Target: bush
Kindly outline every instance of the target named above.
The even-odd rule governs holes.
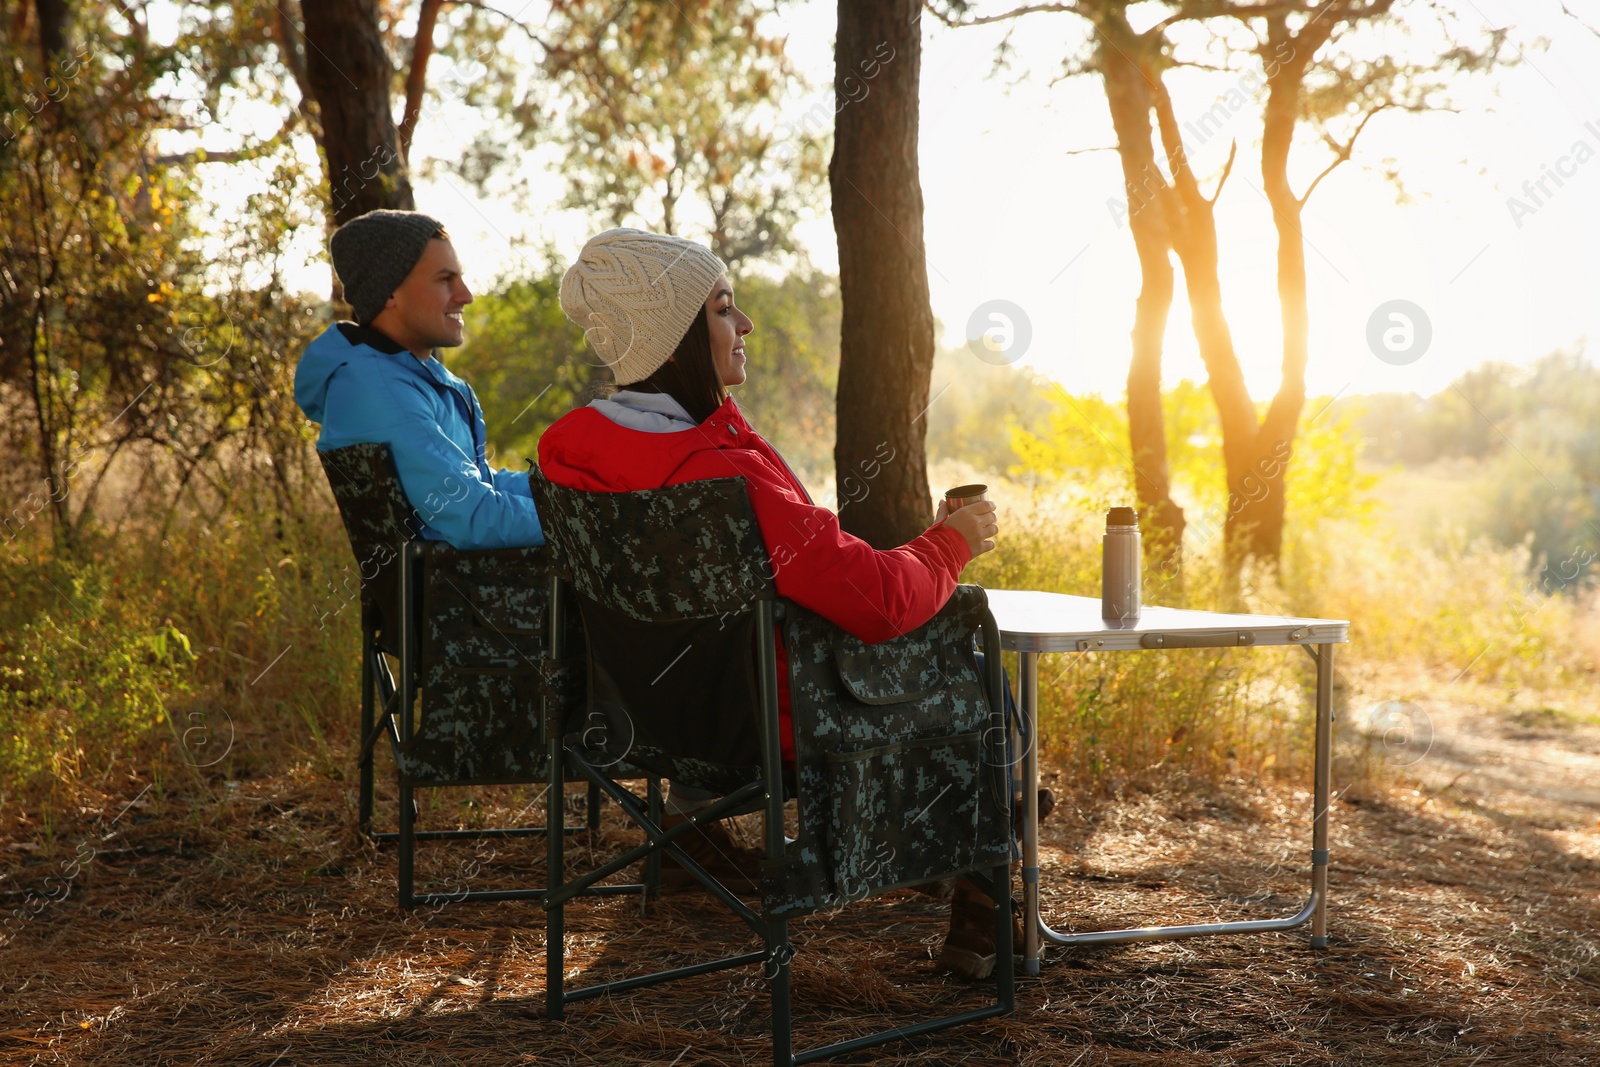
[[[1127,783],[1149,785],[1174,770],[1207,777],[1260,772],[1276,765],[1297,766],[1311,712],[1297,663],[1285,655],[1228,649],[1145,653],[1063,653],[1040,657],[1038,677],[1042,744],[1050,763],[1060,767],[1069,786],[1095,789]],[[962,578],[992,588],[1035,589],[1098,598],[1100,593],[1100,541],[1106,507],[1127,500],[1121,476],[1106,470],[1097,478],[1044,487],[1005,482],[991,485],[991,495],[1003,508],[1003,531],[997,550],[976,560]],[[1145,586],[1146,603],[1212,605],[1221,591],[1220,568],[1214,553],[1188,562],[1182,587],[1151,580]]]
[[[0,652],[0,761],[7,769],[6,790],[35,794],[57,782],[104,778],[118,754],[127,752],[165,723],[167,700],[191,687],[194,658],[188,638],[175,626],[151,615],[146,589],[127,596],[107,565],[56,561],[37,563],[12,550],[0,563],[11,595],[6,602]]]
[[[309,760],[336,777],[347,769],[358,704],[359,607],[349,547],[321,476],[287,481],[302,510],[284,515],[271,488],[280,477],[243,465],[228,473],[232,500],[226,512],[204,510],[217,502],[203,493],[163,530],[166,508],[158,486],[114,539],[99,532],[77,558],[51,558],[48,532],[35,528],[0,550],[0,570],[11,593],[0,605],[0,790],[14,804],[7,817],[45,817],[87,792],[132,779],[165,789],[179,783],[270,774]]]

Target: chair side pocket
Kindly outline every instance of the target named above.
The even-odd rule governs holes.
[[[836,892],[844,900],[858,899],[882,890],[939,878],[992,861],[978,839],[982,745],[980,730],[966,733],[908,740],[852,752],[827,754],[828,774],[831,786],[829,847]]]

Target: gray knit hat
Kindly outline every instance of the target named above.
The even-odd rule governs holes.
[[[647,378],[668,361],[727,268],[711,250],[692,241],[626,228],[603,231],[588,242],[563,277],[559,293],[560,304],[567,317],[584,329],[589,344],[604,363],[612,368],[617,385],[627,385]]]
[[[330,249],[334,267],[358,323],[369,324],[382,310],[388,299],[416,265],[431,239],[448,236],[441,222],[420,212],[378,209],[368,212],[344,224],[331,236]]]

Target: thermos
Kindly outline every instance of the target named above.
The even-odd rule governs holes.
[[[1106,528],[1103,540],[1102,588],[1102,616],[1107,621],[1130,623],[1138,619],[1141,608],[1141,538],[1136,510],[1131,507],[1112,507],[1107,513]]]

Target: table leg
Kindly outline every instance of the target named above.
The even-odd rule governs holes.
[[[1319,644],[1317,648],[1317,681],[1316,700],[1312,892],[1316,907],[1312,919],[1311,948],[1327,947],[1326,911],[1327,907],[1327,882],[1329,858],[1328,837],[1331,767],[1333,644]]]
[[[1026,746],[1022,754],[1023,766],[1022,802],[1023,806],[1022,861],[1024,946],[1024,972],[1029,975],[1039,974],[1041,952],[1038,837],[1039,750],[1040,746],[1037,682],[1037,652],[1019,652],[1019,711],[1026,724]]]
[[[1310,897],[1296,914],[1282,918],[1061,933],[1045,924],[1040,913],[1037,819],[1038,747],[1036,654],[1018,653],[1021,688],[1020,713],[1032,728],[1032,741],[1022,757],[1026,790],[1024,798],[1023,861],[1025,943],[1024,964],[1027,974],[1038,974],[1041,941],[1064,946],[1122,944],[1221,934],[1239,934],[1289,930],[1312,923],[1311,947],[1325,949],[1329,805],[1330,800],[1333,651],[1332,644],[1301,645],[1317,662],[1312,872]]]

